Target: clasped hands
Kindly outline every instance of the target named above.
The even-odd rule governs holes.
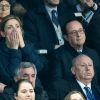
[[[13,49],[18,49],[19,47],[22,48],[25,46],[24,40],[22,35],[23,35],[21,31],[19,32],[15,30],[13,31],[9,34],[6,35],[6,44],[8,48]]]

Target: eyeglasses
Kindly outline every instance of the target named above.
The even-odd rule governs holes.
[[[3,5],[1,3],[0,8],[1,11],[3,8],[6,10],[10,9],[10,5],[7,4]]]
[[[81,28],[78,30],[72,30],[74,31],[67,33],[73,36],[76,36],[78,33],[83,34],[85,31],[85,29]]]

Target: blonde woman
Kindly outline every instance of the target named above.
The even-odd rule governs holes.
[[[65,96],[64,100],[85,100],[85,99],[81,92],[77,91],[72,91],[70,92],[69,93],[69,94]]]

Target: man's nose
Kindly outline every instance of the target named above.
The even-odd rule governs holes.
[[[30,97],[30,95],[31,95],[29,91],[27,91],[27,96]]]
[[[33,84],[33,77],[29,77],[29,81]]]

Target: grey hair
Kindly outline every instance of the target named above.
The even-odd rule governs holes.
[[[32,67],[34,69],[35,75],[37,75],[37,71],[36,67],[33,63],[29,62],[21,62],[18,68],[15,69],[14,73],[14,77],[19,76],[21,73],[21,69],[28,68]]]
[[[82,57],[87,57],[91,59],[92,60],[90,57],[84,54],[81,54],[77,56],[72,60],[72,66],[73,68],[76,64],[76,61]]]

